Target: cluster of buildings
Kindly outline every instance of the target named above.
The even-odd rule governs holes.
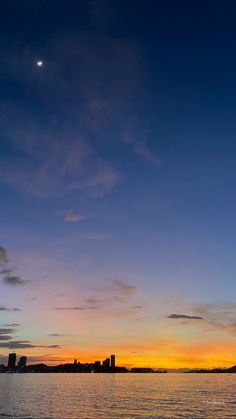
[[[6,367],[4,364],[0,364],[0,372],[12,372],[21,371],[25,369],[27,364],[27,357],[25,356],[21,356],[18,361],[18,364],[17,361],[16,363],[17,359],[16,353],[10,353],[8,357],[8,363]]]
[[[8,361],[7,366],[0,364],[0,372],[3,373],[27,372],[36,373],[56,372],[83,373],[96,373],[123,372],[127,372],[127,369],[124,367],[116,367],[116,361],[114,353],[108,358],[106,358],[103,362],[99,361],[95,361],[94,363],[79,363],[76,358],[73,363],[62,364],[55,366],[48,366],[42,363],[33,365],[27,365],[27,356],[21,356],[17,362],[17,357],[16,353],[10,353],[8,357]]]
[[[48,366],[42,363],[38,364],[27,365],[27,357],[23,356],[19,357],[18,362],[16,353],[10,353],[8,357],[8,361],[7,366],[0,364],[0,373],[115,373],[125,373],[129,372],[134,373],[152,373],[156,372],[163,373],[167,372],[165,369],[155,371],[151,368],[144,368],[136,367],[129,370],[124,367],[116,367],[116,358],[114,354],[107,358],[103,361],[96,361],[92,363],[81,363],[75,359],[73,363],[62,364],[55,366]]]

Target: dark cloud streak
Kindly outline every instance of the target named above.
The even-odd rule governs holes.
[[[14,274],[15,269],[14,269],[8,265],[9,261],[6,250],[4,247],[0,246],[0,266],[2,266],[2,268],[0,272],[1,277],[2,275],[2,280],[4,284],[13,287],[23,286],[31,283],[31,281],[29,280],[22,279],[22,278]]]
[[[13,276],[5,275],[3,279],[4,284],[8,285],[12,287],[23,286],[30,283],[32,281],[28,280],[25,280],[18,276]]]
[[[3,335],[10,334],[15,332],[15,329],[9,328],[0,328],[0,335]]]
[[[99,307],[93,306],[86,306],[88,307],[84,306],[71,306],[66,307],[58,307],[54,308],[54,310],[58,310],[58,311],[62,310],[69,311],[82,311],[95,310],[99,309]]]
[[[24,341],[12,341],[5,343],[0,343],[0,348],[17,349],[43,348],[59,349],[61,347],[58,345],[37,345],[33,344],[29,341]]]
[[[3,311],[12,312],[10,311],[14,312],[18,312],[22,311],[22,310],[16,307],[10,308],[11,307],[7,307],[0,305],[0,311]]]
[[[179,319],[196,320],[204,320],[203,317],[198,316],[194,316],[182,314],[170,314],[172,315],[167,316],[167,318],[172,319]]]

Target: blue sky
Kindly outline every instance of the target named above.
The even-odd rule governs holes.
[[[84,348],[80,356],[102,356],[117,349],[121,363],[172,366],[229,364],[233,362],[234,344],[235,238],[235,132],[235,42],[235,3],[212,1],[190,3],[186,1],[101,1],[82,2],[10,1],[2,8],[0,27],[1,65],[0,134],[1,255],[2,281],[0,287],[1,322],[4,336],[0,350],[3,360],[9,349],[27,351],[32,360],[58,361],[61,357],[72,359],[80,345]],[[4,334],[4,324],[19,323],[11,332]],[[220,349],[223,342],[229,352],[216,351],[216,338]],[[214,325],[207,338],[205,331],[209,324]],[[145,337],[147,345],[136,351]],[[38,60],[44,61],[40,68],[37,64]],[[202,322],[190,316],[202,317]],[[79,323],[83,331],[76,330]]]

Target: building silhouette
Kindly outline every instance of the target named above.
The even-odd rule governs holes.
[[[15,370],[16,362],[16,353],[10,353],[8,359],[8,367],[7,367],[9,371],[11,371]]]
[[[26,367],[27,361],[27,357],[25,356],[21,356],[18,362],[18,367],[22,368]]]
[[[91,363],[81,363],[76,359],[70,363],[55,365],[57,366],[49,366],[43,363],[37,364],[27,364],[27,357],[23,356],[17,357],[16,353],[10,353],[8,357],[8,362],[7,366],[0,364],[0,373],[127,373],[128,371],[126,367],[116,366],[116,356],[113,354],[102,362],[98,360]],[[18,358],[18,364],[15,363]]]
[[[101,366],[101,362],[99,361],[95,361],[94,363],[94,367],[97,369],[99,369]]]
[[[103,362],[102,365],[103,367],[109,369],[110,367],[110,358],[106,358]]]
[[[111,355],[110,360],[110,364],[111,368],[115,368],[115,355],[113,355],[115,354]]]

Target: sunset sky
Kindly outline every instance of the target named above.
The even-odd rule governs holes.
[[[5,362],[9,351],[28,356],[30,362],[56,363],[101,360],[115,352],[118,365],[177,368],[236,365],[236,221],[236,100],[236,5],[234,1],[85,0],[81,1],[9,0],[1,5],[0,26],[0,280],[0,363]]]

